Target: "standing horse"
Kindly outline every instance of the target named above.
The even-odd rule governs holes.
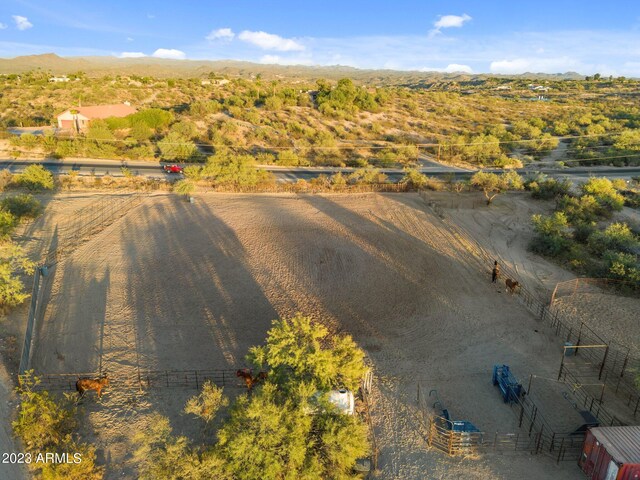
[[[514,294],[516,291],[520,286],[519,282],[508,278],[505,281],[505,283],[506,287],[509,292],[509,293]]]
[[[96,390],[98,398],[101,398],[102,393],[102,389],[109,385],[109,379],[106,374],[101,377],[97,379],[85,378],[79,378],[76,383],[76,389],[79,395],[78,401],[82,398],[87,390]]]

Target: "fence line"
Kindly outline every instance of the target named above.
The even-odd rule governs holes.
[[[595,350],[586,349],[578,355],[591,361],[593,365],[597,365],[599,370],[598,378],[617,391],[622,390],[627,395],[640,395],[629,373],[635,371],[640,371],[640,359],[631,356],[631,349],[627,346],[610,341],[606,341],[590,327],[580,320],[560,312],[526,288],[517,272],[510,267],[498,254],[488,252],[462,227],[448,220],[437,202],[431,200],[425,192],[420,192],[420,196],[448,228],[460,243],[471,255],[473,259],[481,270],[487,270],[492,265],[494,260],[498,259],[502,267],[502,277],[512,278],[520,283],[520,288],[517,292],[519,300],[542,322],[555,332],[556,336],[575,345],[600,344],[607,345],[606,352],[600,358]],[[634,417],[640,412],[636,408]]]
[[[21,357],[19,368],[19,375],[23,375],[30,367],[30,358],[37,315],[40,309],[41,298],[40,291],[42,272],[42,268],[40,267],[35,268],[33,284],[31,294],[31,299],[27,322]]]
[[[229,186],[221,185],[213,187],[201,187],[200,191],[207,192],[244,193],[371,193],[375,192],[382,193],[386,193],[407,192],[411,190],[410,185],[405,183],[382,183],[355,185],[334,186],[306,183],[278,183],[276,184],[236,186]]]
[[[57,238],[42,262],[48,266],[54,265],[68,252],[72,251],[90,236],[97,234],[126,214],[130,210],[141,203],[144,194],[138,192],[119,195],[111,195],[101,198],[96,202],[75,212],[72,218],[59,227],[56,232]]]
[[[118,195],[109,195],[75,212],[72,218],[56,229],[54,241],[42,259],[41,263],[35,270],[30,304],[19,368],[19,376],[23,375],[30,367],[31,350],[34,346],[33,338],[36,327],[38,315],[42,310],[43,306],[42,287],[42,277],[46,276],[48,268],[54,265],[67,253],[73,250],[91,235],[97,234],[133,208],[142,202],[142,193],[136,192],[132,194]]]
[[[576,461],[581,454],[582,444],[585,436],[584,432],[556,432],[540,411],[530,394],[519,397],[511,407],[512,411],[518,419],[519,432],[465,432],[453,430],[451,421],[432,413],[431,409],[426,405],[426,400],[418,384],[418,409],[422,414],[422,423],[427,433],[426,438],[428,445],[451,456],[485,452],[525,452],[531,454],[543,454],[551,457],[557,461]]]
[[[203,370],[154,370],[142,371],[110,378],[110,387],[115,388],[136,391],[142,391],[159,388],[191,388],[197,390],[201,388],[204,382],[209,381],[221,387],[241,387],[246,388],[245,382],[237,377],[235,369],[205,369]],[[80,372],[76,373],[60,373],[56,374],[40,373],[33,373],[40,380],[35,389],[53,391],[74,391],[76,381],[80,378],[96,378],[100,377],[100,372]]]
[[[542,429],[526,432],[508,433],[496,432],[492,434],[483,432],[464,432],[454,431],[446,427],[448,421],[442,417],[431,416],[428,421],[428,432],[427,441],[428,445],[451,456],[493,452],[507,453],[512,452],[523,452],[534,455],[542,454],[553,458],[556,462],[565,461],[576,461],[580,456],[585,434],[559,434]]]
[[[631,293],[635,295],[640,295],[640,285],[632,282],[607,278],[595,278],[579,277],[574,279],[557,283],[552,294],[550,303],[552,306],[558,297],[567,296],[572,297],[578,293],[585,292],[597,292],[603,290],[611,290],[616,293]],[[588,287],[596,287],[594,289]]]
[[[365,418],[369,429],[371,442],[371,455],[372,471],[377,470],[379,451],[372,419],[371,414],[371,406],[369,396],[372,388],[373,376],[372,370],[369,370],[362,381],[360,390],[362,395],[363,402],[365,406]]]

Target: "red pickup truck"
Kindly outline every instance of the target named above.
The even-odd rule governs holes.
[[[169,165],[163,165],[163,170],[167,173],[173,173],[182,174],[184,171],[184,167],[180,166],[176,164],[173,164]]]

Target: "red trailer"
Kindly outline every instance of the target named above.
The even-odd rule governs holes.
[[[640,426],[616,426],[614,427],[595,427],[588,430],[584,443],[579,465],[589,479],[598,480],[640,480]]]

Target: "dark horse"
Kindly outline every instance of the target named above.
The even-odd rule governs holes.
[[[238,377],[242,377],[244,380],[248,390],[251,391],[254,386],[261,381],[264,381],[267,377],[267,372],[259,372],[254,378],[250,369],[245,368],[237,370],[236,375]]]

